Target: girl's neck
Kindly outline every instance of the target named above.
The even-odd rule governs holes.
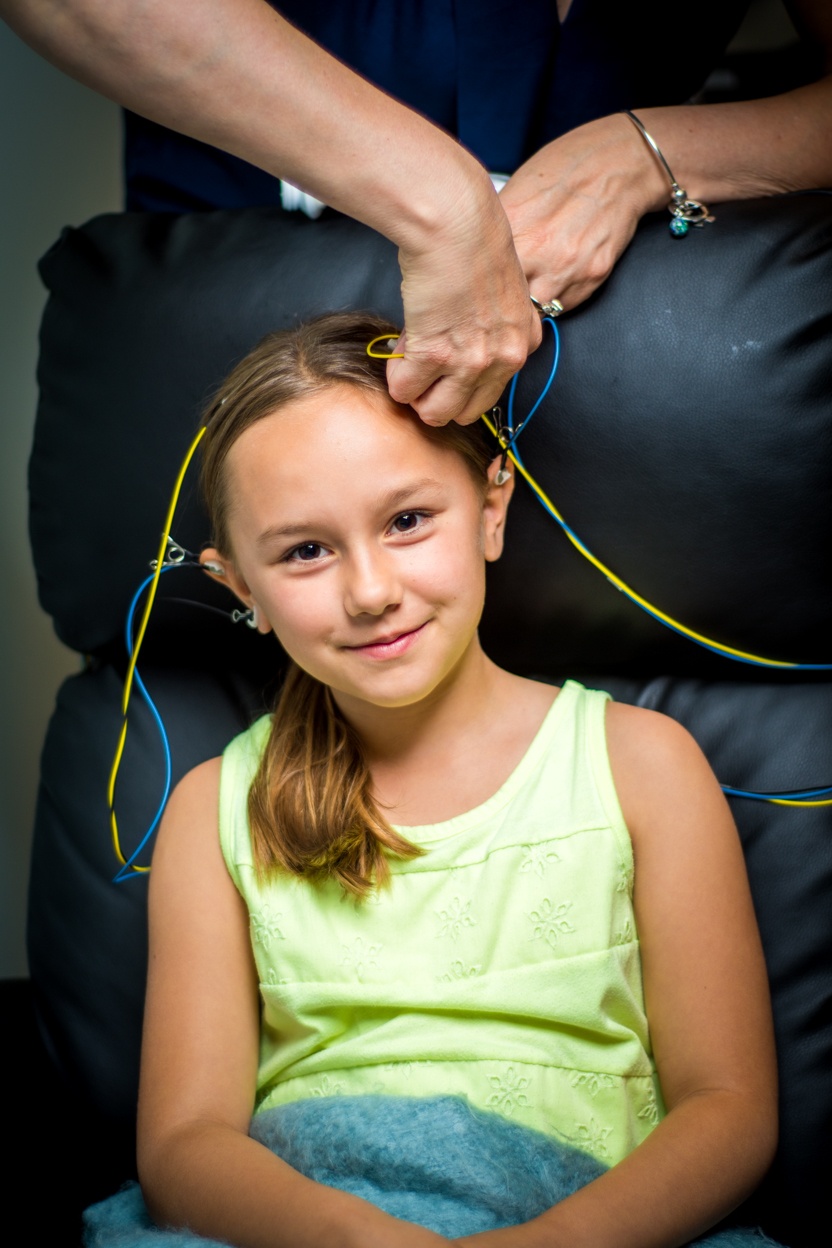
[[[497,791],[516,767],[535,735],[556,693],[552,688],[514,676],[496,666],[475,642],[456,671],[424,700],[406,707],[381,707],[338,697],[339,706],[361,738],[377,797],[390,821],[404,826],[439,823],[474,808]]]
[[[457,666],[430,694],[417,702],[401,706],[381,706],[335,692],[334,696],[341,712],[360,736],[369,765],[403,761],[426,750],[433,754],[442,741],[457,737],[461,731],[475,734],[479,725],[492,716],[494,699],[500,699],[507,674],[486,657],[476,636]]]

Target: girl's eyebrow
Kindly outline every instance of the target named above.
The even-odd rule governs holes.
[[[412,481],[379,496],[377,506],[379,511],[384,512],[393,510],[398,506],[413,499],[414,495],[424,490],[442,488],[443,482],[437,478],[424,477]],[[257,547],[265,546],[277,539],[282,539],[306,535],[319,526],[312,522],[301,521],[278,525],[269,526],[258,535],[256,542]]]

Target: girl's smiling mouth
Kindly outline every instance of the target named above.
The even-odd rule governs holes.
[[[347,645],[342,649],[373,659],[384,659],[396,657],[404,653],[414,644],[427,625],[427,621],[413,629],[390,634],[370,641],[360,645]]]

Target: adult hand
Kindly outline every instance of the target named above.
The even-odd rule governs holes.
[[[159,0],[31,0],[0,0],[0,13],[39,51],[82,81],[141,114],[248,161],[379,231],[398,246],[403,278],[406,359],[390,363],[390,392],[432,424],[473,421],[496,401],[508,380],[540,341],[540,330],[506,217],[485,170],[456,140],[413,110],[391,98],[312,41],[261,0],[200,0],[200,4],[178,5]]]
[[[541,341],[541,328],[512,239],[510,227],[496,193],[483,175],[483,186],[470,186],[467,198],[474,201],[466,212],[454,211],[453,219],[418,252],[399,247],[406,331],[397,346],[405,357],[388,363],[388,382],[392,398],[411,405],[428,425],[441,425],[453,420],[467,425],[495,404],[507,383]]]
[[[567,310],[579,305],[604,282],[629,242],[642,215],[669,202],[670,188],[655,160],[629,119],[620,113],[588,123],[546,145],[518,169],[499,196],[513,231],[515,246],[532,294],[542,302],[557,298]]]

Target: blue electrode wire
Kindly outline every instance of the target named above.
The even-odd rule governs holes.
[[[165,761],[165,778],[162,797],[155,815],[147,830],[137,846],[125,861],[113,879],[113,883],[121,883],[131,879],[139,878],[139,873],[133,870],[133,866],[144,849],[159,824],[170,793],[172,778],[172,764],[169,740],[161,716],[136,667],[134,671],[134,681],[156,724],[162,745]],[[133,626],[136,609],[142,596],[155,577],[155,573],[151,573],[141,584],[135,594],[128,609],[125,630],[125,637],[128,655],[132,660],[134,647]],[[160,576],[183,564],[162,566]]]
[[[823,797],[832,793],[832,786],[814,790],[774,792],[760,792],[744,790],[721,784],[722,791],[727,795],[751,800],[764,801],[785,804],[803,804],[811,799]]]
[[[712,642],[675,621],[641,598],[595,557],[564,519],[525,467],[517,448],[517,441],[546,398],[556,377],[560,358],[560,336],[555,320],[546,316],[542,321],[552,329],[554,350],[548,379],[527,416],[515,427],[515,406],[519,373],[512,378],[507,403],[506,424],[498,429],[486,413],[482,418],[491,432],[498,440],[506,458],[510,458],[527,482],[544,509],[556,522],[579,552],[601,572],[610,583],[650,617],[677,634],[720,656],[752,666],[803,671],[832,671],[832,663],[799,663],[767,659]],[[136,668],[134,652],[133,624],[136,610],[142,595],[163,573],[190,564],[179,562],[162,566],[144,580],[136,592],[128,610],[125,633],[132,677],[157,726],[165,758],[165,780],[162,797],[154,818],[136,848],[123,863],[113,880],[118,884],[149,870],[135,865],[161,820],[170,792],[172,780],[172,764],[169,740],[160,714]],[[791,806],[831,805],[826,795],[832,794],[832,785],[812,789],[776,792],[760,792],[720,785],[727,796]],[[203,427],[192,445],[181,468],[170,507],[163,545],[168,538],[172,516],[183,477],[196,445],[204,432]],[[373,359],[400,358],[393,352],[382,353],[372,350],[386,335],[369,343],[367,352]],[[124,736],[124,728],[111,777],[111,800]],[[143,618],[142,637],[147,621]]]
[[[547,395],[556,376],[560,354],[560,337],[553,318],[544,318],[543,322],[552,328],[554,340],[554,355],[549,375],[544,387],[525,419],[516,428],[514,422],[515,402],[519,373],[515,374],[510,385],[507,406],[506,423],[503,429],[497,429],[485,415],[484,420],[501,445],[505,456],[511,458],[522,474],[546,512],[554,519],[576,548],[605,575],[609,582],[649,616],[675,633],[718,655],[749,665],[761,667],[777,667],[806,671],[832,670],[832,663],[796,663],[767,660],[712,643],[654,609],[605,568],[561,516],[526,469],[516,445],[520,434],[524,431]],[[812,800],[827,798],[832,792],[832,786],[806,790],[775,792],[758,792],[721,785],[722,791],[729,796],[784,805],[828,805],[828,801]]]
[[[520,373],[516,373],[512,379],[509,390],[506,423],[510,436],[504,449],[512,450],[520,467],[525,467],[516,446],[520,433],[524,431],[548,394],[557,373],[560,356],[560,337],[555,320],[547,316],[542,323],[551,327],[554,343],[553,359],[548,378],[543,389],[528,414],[515,430],[514,423],[515,399]]]
[[[146,704],[157,727],[165,759],[165,778],[162,795],[156,814],[139,843],[123,864],[113,880],[115,884],[132,879],[140,878],[142,871],[136,869],[135,864],[155,831],[163,815],[170,793],[172,782],[172,758],[169,740],[161,715],[139,673],[138,666],[133,667],[133,681]],[[136,611],[142,596],[156,577],[154,571],[143,581],[134,595],[128,610],[125,628],[125,638],[128,657],[132,660],[134,652],[133,626]],[[229,612],[196,600],[166,597],[165,601],[185,604],[216,613],[227,619],[233,617]],[[178,568],[198,566],[197,557],[185,551],[187,558],[179,562],[163,565],[160,575]]]
[[[514,422],[514,406],[519,374],[515,374],[510,385],[505,426],[503,430],[497,429],[487,417],[483,417],[490,430],[498,439],[503,449],[514,461],[544,509],[557,523],[580,552],[607,576],[608,580],[632,602],[659,623],[703,648],[727,658],[754,666],[783,668],[791,670],[814,671],[832,670],[832,663],[801,663],[771,660],[737,651],[701,637],[648,604],[605,568],[557,511],[534,479],[528,473],[515,443],[548,394],[556,375],[560,356],[560,338],[554,319],[546,317],[542,322],[551,326],[554,337],[554,356],[548,379],[528,415],[515,429]]]
[[[553,318],[545,317],[543,321],[552,327],[555,347],[553,362],[547,382],[527,417],[515,429],[514,422],[514,405],[519,374],[515,374],[510,385],[505,425],[497,427],[491,417],[499,417],[499,408],[480,416],[503,450],[503,465],[510,458],[548,514],[554,519],[578,551],[617,589],[658,623],[717,655],[754,666],[793,670],[832,670],[832,663],[814,664],[767,659],[715,642],[693,631],[659,610],[638,595],[591,552],[558,512],[551,501],[525,467],[516,447],[517,439],[548,393],[556,374],[560,352],[560,338]],[[761,792],[737,789],[723,784],[722,789],[728,795],[783,805],[800,807],[832,805],[832,800],[824,797],[832,792],[832,786],[815,789],[786,792]],[[386,340],[391,347],[394,341],[384,334],[368,343],[367,354],[376,359],[404,358],[402,354],[392,351],[382,352],[374,350],[376,344]]]

